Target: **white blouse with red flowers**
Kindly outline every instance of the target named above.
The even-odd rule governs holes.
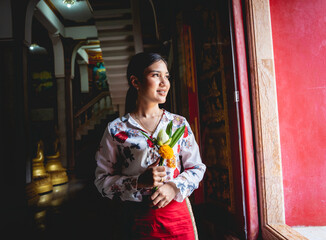
[[[151,194],[151,189],[137,189],[137,182],[139,175],[143,173],[149,166],[157,161],[160,157],[159,153],[150,140],[147,139],[140,131],[146,132],[128,113],[124,117],[116,119],[108,124],[95,157],[97,162],[95,184],[103,196],[111,198],[118,197],[122,200],[134,201],[139,202],[143,200],[143,195],[147,195]],[[173,121],[172,133],[178,128],[184,125],[186,126],[184,134],[173,148],[174,154],[176,158],[176,169],[170,168],[163,162],[167,173],[166,182],[174,182],[180,191],[175,198],[176,201],[181,202],[195,190],[198,186],[203,177],[206,167],[202,162],[198,146],[187,120],[183,117],[165,111],[152,137],[156,138],[160,129],[165,129],[170,121]],[[181,172],[182,166],[184,170]]]

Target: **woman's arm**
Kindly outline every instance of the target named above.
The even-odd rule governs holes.
[[[94,182],[98,190],[102,195],[111,199],[118,197],[122,200],[141,201],[142,196],[137,189],[137,181],[139,176],[123,176],[121,173],[121,166],[122,162],[119,155],[117,148],[117,142],[113,138],[109,132],[109,124],[104,133],[97,152],[95,158],[97,163],[97,167],[95,173],[95,180]]]
[[[186,131],[182,139],[179,140],[180,148],[180,155],[181,159],[184,169],[184,171],[175,178],[171,180],[179,190],[177,194],[174,199],[179,202],[182,202],[186,197],[190,196],[193,191],[198,188],[200,182],[203,178],[206,168],[205,164],[203,164],[201,158],[198,145],[196,141],[193,133],[188,122],[185,120]]]

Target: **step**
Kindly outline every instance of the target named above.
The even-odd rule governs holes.
[[[105,66],[107,72],[108,71],[109,71],[113,73],[114,72],[125,72],[125,74],[127,70],[127,66],[125,65],[107,65],[109,66]]]
[[[107,74],[109,84],[110,83],[115,82],[119,82],[123,83],[128,81],[127,80],[126,74],[122,75],[123,74],[119,75],[113,75],[115,74],[108,76]]]
[[[126,75],[126,70],[125,66],[124,68],[112,68],[109,66],[110,67],[106,67],[106,73],[113,74],[121,74],[123,73],[125,77]]]
[[[124,94],[128,91],[129,87],[129,85],[126,86],[125,84],[120,84],[122,85],[116,85],[114,86],[110,85],[111,89],[111,95],[116,92],[124,92]]]
[[[125,60],[109,60],[105,61],[105,67],[110,68],[121,68],[125,67],[127,68],[129,61],[129,59]]]
[[[108,83],[113,84],[113,86],[124,84],[127,84],[128,83],[127,78],[126,76],[122,76],[116,77],[108,76],[107,74],[107,79]]]
[[[112,100],[113,105],[121,104],[125,104],[125,97],[120,97],[112,99],[113,101]]]
[[[106,72],[110,72],[108,71],[115,72],[125,72],[126,74],[127,70],[127,66],[121,65],[112,65],[108,64],[108,66],[105,66],[106,70]]]
[[[104,17],[120,15],[129,14],[131,14],[131,9],[129,8],[125,8],[127,9],[114,9],[98,10],[94,11],[93,14],[95,19]]]
[[[108,9],[104,10],[98,10],[93,12],[93,16],[95,20],[102,19],[106,19],[110,18],[110,19],[114,18],[118,18],[122,19],[131,18],[131,9]]]
[[[100,41],[100,45],[102,49],[107,47],[111,47],[128,46],[133,46],[134,44],[134,42],[132,41],[124,41],[116,40],[118,41],[114,40],[107,40],[105,41]]]
[[[126,78],[127,76],[126,77],[126,72],[122,72],[116,73],[107,72],[107,77],[110,78]]]
[[[134,55],[134,51],[122,50],[121,51],[119,50],[117,51],[103,51],[102,53],[103,57],[106,57],[106,55],[115,56],[124,56],[128,57],[132,55]]]
[[[113,84],[113,87],[119,85],[119,84],[121,85],[125,85],[127,82],[127,78],[125,77],[121,77],[117,78],[119,77],[114,78],[112,77],[108,77],[108,84]],[[111,91],[113,90],[111,89],[110,89]]]
[[[127,94],[128,89],[123,89],[119,90],[114,90],[113,98],[118,98],[120,97],[125,98]]]
[[[126,19],[128,20],[104,20],[96,21],[95,24],[98,31],[101,30],[116,29],[123,28],[129,25],[132,25],[132,20],[130,19]]]
[[[127,81],[123,81],[125,82],[109,82],[110,88],[112,87],[112,89],[120,88],[124,88],[128,89],[129,87],[129,85]]]
[[[106,64],[106,61],[113,61],[128,60],[130,59],[131,55],[112,55],[104,56],[104,55],[102,56],[105,66],[109,66],[109,64]]]
[[[98,31],[98,39],[101,41],[99,42],[107,41],[111,41],[109,40],[116,41],[129,41],[133,40],[133,33],[132,31],[124,30],[120,30],[120,29],[118,30],[106,31],[102,30]]]
[[[122,79],[118,80],[108,80],[108,83],[110,87],[110,90],[111,92],[114,91],[115,88],[126,88],[126,86],[128,83],[126,79]]]
[[[113,35],[107,34],[107,36],[99,36],[98,34],[98,38],[100,42],[107,41],[133,41],[133,35],[125,34],[117,34]]]
[[[108,78],[108,84],[113,87],[120,86],[118,85],[125,86],[127,84],[128,84],[127,78]],[[113,90],[111,89],[110,89],[111,91]]]
[[[125,102],[126,98],[126,94],[127,93],[123,94],[118,95],[118,94],[114,96],[114,98],[113,105],[117,104],[121,104]]]
[[[110,54],[110,52],[115,51],[134,51],[134,46],[128,46],[124,45],[126,46],[121,45],[121,46],[105,47],[101,47],[102,53],[105,52],[107,53],[105,54]]]
[[[117,98],[121,97],[125,98],[127,93],[127,90],[129,89],[125,89],[121,90],[116,90],[112,91],[111,96],[112,94],[112,98]]]
[[[102,41],[101,40],[100,45],[102,52],[113,51],[120,51],[134,49],[134,42],[128,41]]]
[[[102,55],[103,57],[110,56],[119,56],[123,57],[124,56],[129,57],[135,54],[135,51],[133,46],[131,47],[126,48],[128,49],[116,50],[102,50]]]

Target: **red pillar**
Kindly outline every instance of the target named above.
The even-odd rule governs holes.
[[[237,82],[239,93],[239,117],[241,133],[243,174],[244,194],[245,213],[246,231],[246,239],[258,239],[259,228],[257,196],[255,168],[253,144],[252,127],[251,114],[249,88],[247,66],[246,47],[245,42],[243,18],[242,5],[242,0],[232,0],[233,22],[233,30],[234,36],[235,56],[237,76]]]

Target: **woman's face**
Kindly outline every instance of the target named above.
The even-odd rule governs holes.
[[[165,103],[168,92],[170,88],[169,75],[166,64],[161,60],[154,63],[145,69],[144,73],[144,77],[140,84],[138,95],[138,99],[139,98],[148,102],[159,103],[157,104]]]

